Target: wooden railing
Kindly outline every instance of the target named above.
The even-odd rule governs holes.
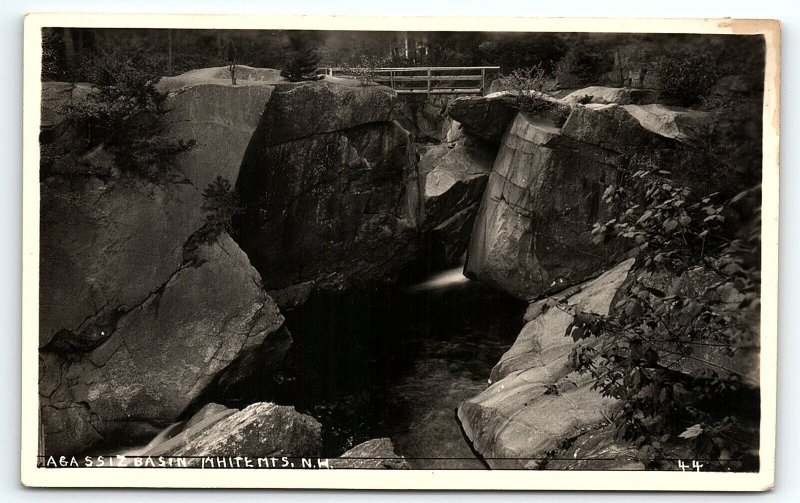
[[[355,73],[374,82],[392,87],[397,93],[412,94],[482,94],[487,86],[487,77],[499,71],[499,66],[477,66],[475,67],[409,67],[364,69],[356,68],[331,67],[318,69],[318,73],[331,76],[354,77]]]

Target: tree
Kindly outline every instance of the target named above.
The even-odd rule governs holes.
[[[289,43],[283,63],[282,76],[293,82],[308,80],[313,80],[317,78],[314,74],[320,61],[320,57],[312,40],[310,40],[307,33],[299,32],[290,32],[287,37]]]

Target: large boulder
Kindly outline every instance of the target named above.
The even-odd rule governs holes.
[[[260,276],[250,265],[246,256],[230,238],[224,235],[216,242],[202,245],[195,252],[194,261],[177,267],[166,281],[136,306],[131,306],[116,322],[116,326],[104,342],[89,352],[77,354],[46,350],[41,352],[40,394],[45,446],[47,453],[79,453],[97,444],[113,444],[117,435],[123,434],[129,438],[145,437],[178,417],[224,369],[244,359],[251,352],[259,350],[275,336],[283,343],[283,319],[277,307],[260,286]]]
[[[446,113],[449,118],[460,123],[466,132],[470,135],[496,143],[500,142],[506,129],[516,115],[517,110],[507,92],[498,92],[480,97],[461,97],[454,100],[448,105]]]
[[[202,191],[217,176],[222,176],[234,184],[246,150],[276,83],[283,81],[276,70],[237,66],[237,85],[232,84],[227,67],[210,68],[191,71],[177,76],[160,79],[158,89],[168,95],[164,105],[168,125],[166,135],[175,140],[194,140],[195,146],[187,152],[179,154],[175,161],[178,168]]]
[[[542,312],[532,313],[533,318],[526,324],[517,340],[492,371],[491,386],[479,395],[461,404],[458,409],[458,417],[475,450],[494,468],[537,468],[547,453],[554,450],[565,440],[576,436],[591,427],[605,423],[617,404],[615,400],[603,396],[592,388],[593,380],[589,374],[576,374],[569,366],[568,356],[576,343],[565,332],[573,320],[572,316],[557,307]],[[608,314],[616,296],[626,281],[633,262],[631,258],[593,280],[573,289],[566,296],[566,303],[577,306],[582,311],[603,315]]]
[[[575,105],[561,129],[544,120],[521,113],[516,116],[506,131],[484,194],[470,242],[465,270],[467,275],[493,285],[522,299],[531,299],[581,281],[618,260],[626,244],[618,240],[596,245],[591,242],[591,229],[595,222],[608,220],[616,216],[617,209],[603,201],[602,194],[608,186],[617,183],[633,155],[657,154],[677,158],[686,169],[672,175],[682,183],[698,187],[708,183],[693,166],[703,164],[690,161],[696,157],[692,146],[703,142],[713,127],[714,115],[703,112],[652,105]]]
[[[587,277],[614,260],[615,245],[594,246],[591,242],[590,232],[594,221],[611,218],[612,209],[602,202],[601,196],[606,187],[618,181],[620,156],[605,149],[572,140],[542,121],[519,113],[504,137],[485,191],[469,245],[465,273],[523,299],[531,299]]]
[[[418,163],[418,182],[419,206],[417,216],[417,229],[430,234],[433,244],[442,255],[444,262],[449,263],[461,255],[465,250],[483,192],[490,174],[494,155],[493,150],[472,141],[421,147],[422,154]]]
[[[192,185],[184,183],[169,183],[157,184],[131,177],[118,177],[105,181],[92,176],[46,177],[41,185],[40,322],[40,347],[52,342],[65,346],[92,346],[112,333],[118,317],[140,305],[153,293],[164,286],[183,262],[183,245],[203,221],[200,209],[202,198]]]
[[[291,463],[300,463],[296,458],[318,457],[321,447],[321,425],[317,420],[307,415],[299,413],[292,407],[261,402],[253,404],[238,412],[226,415],[201,431],[195,433],[186,441],[167,450],[164,454],[173,456],[214,457],[248,457],[255,458],[264,457],[289,458]]]
[[[410,469],[410,466],[406,460],[395,452],[394,446],[389,438],[380,438],[366,441],[356,446],[342,454],[339,458],[330,460],[330,466],[333,468],[346,469]]]
[[[391,280],[393,275],[415,255],[414,218],[417,197],[405,188],[415,186],[414,151],[409,133],[391,120],[396,98],[395,93],[386,87],[343,85],[323,81],[276,88],[248,151],[236,186],[246,211],[237,224],[239,241],[271,290],[313,280],[317,288],[340,289],[350,285]]]

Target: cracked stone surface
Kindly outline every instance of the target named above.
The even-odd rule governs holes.
[[[590,233],[594,221],[611,219],[614,210],[601,201],[601,195],[607,186],[616,182],[619,176],[618,165],[623,161],[619,153],[566,137],[557,129],[537,119],[519,113],[510,126],[504,137],[485,191],[470,242],[465,270],[467,275],[492,285],[522,299],[531,300],[549,291],[557,290],[586,278],[613,262],[621,247],[614,244],[592,245]]]
[[[416,185],[413,144],[409,133],[391,119],[397,98],[392,90],[379,86],[360,86],[332,84],[326,80],[306,84],[281,86],[274,92],[245,158],[236,187],[246,211],[236,224],[240,243],[263,278],[267,289],[275,290],[310,281],[319,289],[343,289],[350,286],[392,280],[400,268],[413,259],[416,244],[414,222],[416,199],[405,187]]]
[[[213,378],[237,359],[258,348],[283,326],[283,318],[274,302],[260,289],[257,272],[250,266],[246,256],[226,234],[216,243],[201,247],[198,253],[201,265],[181,268],[159,292],[122,317],[110,338],[77,361],[70,363],[57,354],[45,353],[42,359],[43,408],[67,408],[67,413],[51,413],[43,417],[45,432],[64,424],[67,428],[44,436],[48,452],[79,452],[100,441],[112,444],[128,423],[149,424],[156,428],[171,422],[203,391]],[[84,431],[84,423],[88,420],[96,431]],[[72,404],[81,404],[82,409],[74,410]]]
[[[492,468],[536,468],[547,453],[557,448],[561,442],[606,421],[616,404],[615,400],[601,396],[598,391],[591,389],[593,382],[592,376],[577,374],[571,370],[567,361],[570,352],[575,343],[565,332],[572,320],[572,316],[556,308],[552,308],[543,313],[533,313],[512,347],[503,356],[492,372],[491,385],[484,392],[460,405],[457,413],[463,429],[475,448]],[[599,314],[607,314],[613,303],[615,296],[626,280],[634,260],[630,259],[611,269],[596,279],[581,285],[566,297],[569,304],[580,306],[582,310]]]
[[[310,416],[298,412],[292,407],[262,402],[253,404],[238,412],[228,415],[191,437],[189,441],[170,450],[168,454],[178,456],[215,456],[284,457],[293,458],[318,456],[321,446],[321,424]],[[300,463],[292,458],[292,462]]]
[[[342,454],[339,458],[330,460],[330,466],[334,468],[379,469],[410,469],[409,463],[401,456],[396,453],[392,441],[388,438],[380,438],[376,439],[372,439],[357,445],[351,449]]]
[[[232,84],[227,67],[211,68],[191,71],[181,75],[161,79],[158,84],[159,91],[168,93],[165,108],[168,123],[167,134],[176,140],[194,139],[196,144],[192,149],[177,156],[176,163],[182,171],[201,191],[218,175],[235,184],[245,152],[267,104],[277,83],[283,80],[274,69],[256,69],[240,65],[237,69],[237,85]]]

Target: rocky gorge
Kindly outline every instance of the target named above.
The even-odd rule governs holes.
[[[634,447],[612,435],[608,420],[619,403],[595,390],[587,376],[573,371],[567,360],[576,343],[567,333],[574,316],[542,304],[549,296],[598,315],[611,313],[636,261],[623,238],[595,244],[590,237],[595,222],[613,219],[620,209],[602,196],[609,185],[617,184],[632,157],[646,152],[698,160],[711,148],[743,134],[726,113],[665,106],[656,92],[594,86],[553,99],[570,109],[562,125],[543,115],[519,112],[508,92],[460,98],[433,106],[406,106],[391,88],[328,76],[317,81],[290,83],[272,69],[240,67],[235,86],[221,67],[197,70],[159,80],[170,137],[195,140],[195,147],[176,157],[176,169],[155,182],[121,172],[101,146],[86,153],[71,147],[76,131],[64,109],[91,94],[90,86],[48,82],[43,85],[43,144],[59,153],[41,166],[40,378],[41,454],[118,452],[160,438],[137,454],[327,456],[344,468],[437,468],[420,460],[441,456],[466,460],[463,468],[644,469]],[[242,207],[228,232],[198,246],[196,237],[204,222],[203,190],[219,176],[234,186]],[[396,293],[433,273],[456,267],[472,281],[458,293]],[[354,438],[341,408],[361,417],[381,411],[365,428],[367,438]],[[698,187],[711,183],[687,164],[675,177]],[[725,362],[747,376],[754,372],[752,353]],[[426,408],[418,404],[431,389],[445,398]],[[392,353],[416,355],[393,369]],[[400,428],[389,424],[400,412],[410,415]],[[408,397],[402,404],[385,404],[393,394]],[[684,289],[687,279],[665,279]],[[412,382],[425,376],[428,391]],[[366,393],[368,405],[351,405]]]

